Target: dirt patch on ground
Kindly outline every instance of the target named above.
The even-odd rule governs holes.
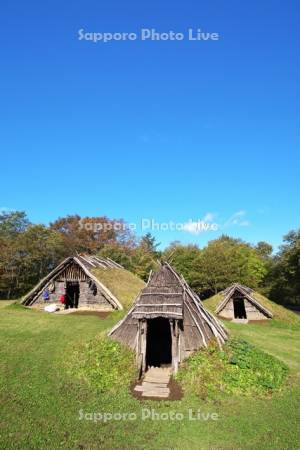
[[[178,400],[182,399],[183,395],[183,391],[181,385],[175,380],[174,380],[172,376],[169,383],[170,392],[170,396],[169,400]]]
[[[266,319],[264,320],[248,320],[248,323],[240,324],[240,325],[257,324],[266,325],[269,321],[273,319]],[[222,318],[218,317],[218,319],[220,319],[225,322],[232,322],[234,323],[232,319],[226,318]]]
[[[101,319],[106,319],[111,313],[110,311],[106,312],[108,311],[81,311],[80,310],[70,313],[73,315],[83,315],[96,316],[100,318]]]

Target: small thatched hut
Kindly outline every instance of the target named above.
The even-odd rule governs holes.
[[[255,292],[251,289],[240,284],[236,283],[220,293],[221,299],[216,308],[216,314],[220,317],[233,320],[242,320],[246,321],[271,319],[273,316],[272,312],[267,309],[256,297]]]
[[[79,255],[74,257],[68,257],[63,261],[34,287],[22,300],[23,305],[41,308],[45,307],[45,305],[58,304],[65,308],[75,308],[105,310],[123,310],[123,301],[129,303],[128,295],[132,301],[144,285],[144,282],[115,262],[108,258],[103,258],[87,255]],[[114,288],[118,279],[119,280],[118,287]]]
[[[154,366],[158,367],[170,364],[176,373],[179,364],[193,352],[203,347],[207,347],[210,340],[216,339],[220,347],[227,338],[227,332],[220,322],[205,309],[197,295],[190,288],[185,281],[168,263],[164,263],[159,271],[151,276],[146,287],[141,291],[129,312],[111,331],[108,335],[135,350],[137,358],[137,364],[141,375],[150,367]]]

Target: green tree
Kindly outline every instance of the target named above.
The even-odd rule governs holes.
[[[8,212],[3,210],[0,214],[0,236],[7,238],[14,237],[18,234],[23,232],[26,230],[30,223],[25,212],[23,211],[12,211]]]
[[[11,298],[11,297],[17,289],[18,281],[18,277],[21,272],[17,264],[18,256],[18,252],[17,241],[19,236],[26,231],[30,223],[24,211],[13,211],[9,212],[3,211],[0,214],[0,297],[5,298]]]
[[[198,267],[198,263],[201,253],[201,251],[198,246],[194,245],[184,245],[177,241],[175,241],[168,246],[163,252],[162,259],[168,262],[181,274],[182,274],[188,283],[195,291],[199,292],[201,289],[200,279]]]
[[[198,269],[200,274],[203,290],[212,293],[216,293],[235,282],[247,285],[253,288],[257,288],[263,279],[267,271],[266,264],[256,250],[250,245],[238,239],[234,239],[227,236],[221,236],[219,239],[209,242],[206,248],[203,249],[199,262]]]
[[[19,232],[13,238],[7,239],[0,238],[1,257],[0,260],[0,294],[2,298],[10,298],[22,295],[27,291],[41,278],[54,268],[57,263],[66,255],[63,238],[60,234],[42,225],[29,225],[23,232]]]
[[[133,253],[132,262],[132,269],[135,274],[145,281],[147,281],[149,277],[150,272],[158,270],[159,266],[158,260],[155,257],[152,252],[146,252],[140,248],[135,249]]]
[[[157,243],[156,238],[150,233],[148,233],[142,237],[140,241],[140,248],[144,250],[145,252],[149,252],[154,254],[157,252],[157,248],[160,244],[161,243]]]
[[[135,249],[118,243],[108,243],[110,244],[105,244],[98,254],[103,257],[112,259],[114,261],[122,265],[126,270],[134,271],[134,265],[133,261]]]
[[[183,274],[186,279],[193,289],[203,298],[205,298],[222,290],[234,282],[238,282],[257,288],[264,278],[267,271],[267,264],[254,247],[238,239],[234,239],[227,236],[221,236],[220,238],[209,242],[206,247],[200,250],[197,246],[190,245],[186,246],[176,242],[169,246],[165,251],[163,257],[169,260],[179,272]]]
[[[273,246],[268,243],[264,241],[259,241],[255,247],[255,248],[257,251],[257,252],[261,257],[266,259],[271,258],[271,257],[273,250]]]
[[[81,217],[78,215],[70,215],[65,217],[57,219],[56,221],[50,224],[50,228],[62,234],[65,242],[65,246],[68,250],[68,254],[71,256],[77,253],[85,253],[94,254],[98,252],[103,248],[105,244],[119,243],[125,245],[134,245],[135,237],[122,219],[110,219],[105,216],[91,217]]]
[[[267,282],[269,285],[270,298],[275,301],[282,304],[291,304],[300,305],[300,229],[291,231],[283,238],[284,242],[274,260],[274,264],[267,277]]]

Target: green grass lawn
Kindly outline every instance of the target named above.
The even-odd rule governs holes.
[[[122,385],[114,395],[99,394],[85,383],[70,375],[68,366],[72,360],[73,349],[110,328],[121,314],[115,313],[103,321],[94,316],[61,315],[57,316],[12,305],[0,307],[0,398],[1,404],[0,449],[28,449],[33,450],[52,449],[193,449],[197,450],[244,449],[264,450],[299,449],[300,435],[299,428],[300,412],[300,326],[272,322],[257,324],[241,325],[226,323],[232,335],[243,337],[285,362],[290,368],[290,375],[285,388],[268,399],[222,396],[209,401],[187,395],[181,401],[167,402],[146,401],[141,403],[130,395],[129,390]],[[95,423],[87,420],[79,420],[79,410],[86,412],[105,413],[115,412],[136,414],[137,420],[119,420]],[[144,408],[151,408],[158,413],[175,412],[184,414],[184,420],[142,420],[141,413]],[[188,420],[188,409],[219,414],[219,420]]]

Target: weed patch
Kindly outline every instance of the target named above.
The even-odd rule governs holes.
[[[128,390],[130,384],[136,377],[135,358],[132,352],[118,343],[103,336],[99,335],[92,340],[79,346],[71,351],[72,357],[69,363],[68,372],[76,378],[83,380],[92,388],[101,393],[114,393],[123,389],[124,391]]]
[[[269,396],[274,392],[280,390],[288,374],[288,368],[283,362],[259,349],[252,344],[243,339],[233,339],[224,346],[223,352],[219,350],[214,343],[207,349],[201,350],[190,357],[183,365],[177,376],[178,381],[182,384],[185,392],[195,394],[203,398],[212,398],[221,393],[263,397]]]

